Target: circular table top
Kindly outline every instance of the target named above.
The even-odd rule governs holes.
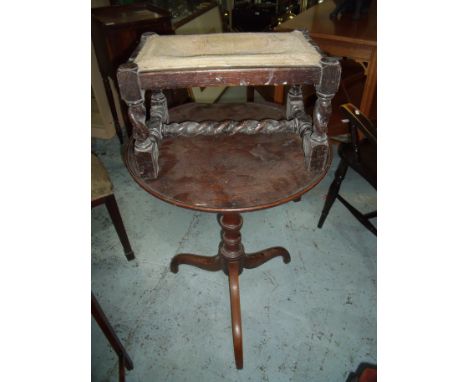
[[[159,147],[159,174],[156,180],[144,180],[138,174],[134,160],[133,147],[134,141],[130,140],[126,151],[125,160],[130,173],[137,183],[152,195],[162,200],[181,207],[208,212],[242,212],[259,210],[283,204],[297,198],[314,187],[325,175],[331,163],[330,151],[326,169],[319,173],[313,173],[305,168],[302,146],[302,139],[295,133],[276,133],[251,135],[241,134],[217,136],[165,137]],[[170,122],[215,120],[274,119],[285,119],[283,107],[273,104],[263,104],[248,103],[244,104],[185,104],[169,110]]]

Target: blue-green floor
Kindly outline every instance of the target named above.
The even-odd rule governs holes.
[[[337,201],[332,208],[323,228],[316,228],[327,190],[337,164],[336,157],[329,173],[319,185],[304,196],[299,203],[291,203],[263,211],[244,214],[243,241],[247,253],[277,245],[287,247],[293,260],[287,265],[277,258],[256,269],[244,271],[240,277],[240,285],[244,343],[244,370],[235,369],[232,345],[227,277],[221,272],[208,272],[182,265],[178,274],[169,272],[169,261],[176,253],[187,252],[215,255],[219,240],[219,228],[214,214],[194,212],[167,204],[149,195],[132,180],[122,161],[118,139],[108,141],[96,140],[92,147],[109,171],[125,226],[137,259],[127,262],[105,206],[92,209],[92,289],[134,362],[134,370],[127,372],[127,381],[345,381],[348,374],[362,362],[376,363],[376,238],[369,232]],[[92,381],[118,381],[118,368],[117,358],[96,323],[92,320]],[[340,191],[353,204],[366,212],[376,208],[376,192],[350,169]]]

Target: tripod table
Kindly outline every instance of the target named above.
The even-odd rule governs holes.
[[[280,133],[276,134],[205,136],[166,138],[160,147],[159,158],[159,174],[157,180],[143,180],[137,172],[131,141],[126,152],[126,163],[131,174],[137,183],[152,195],[174,205],[200,211],[218,213],[218,221],[222,229],[221,241],[216,256],[203,256],[192,254],[177,254],[170,263],[171,271],[177,273],[181,264],[191,265],[209,271],[223,271],[228,275],[229,283],[233,340],[236,366],[242,369],[243,363],[239,276],[243,269],[256,268],[272,258],[281,257],[285,264],[290,262],[290,253],[283,247],[274,247],[247,254],[241,242],[242,213],[274,207],[296,199],[316,185],[325,175],[331,160],[330,154],[325,167],[322,171],[308,171],[304,166],[301,137],[294,133]],[[212,105],[186,104],[170,110],[171,121],[185,121],[189,115],[193,121],[216,120],[234,120],[238,118],[280,119],[285,112],[278,105],[246,103],[242,104],[216,104]]]

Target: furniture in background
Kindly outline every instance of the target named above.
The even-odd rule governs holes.
[[[295,17],[279,25],[276,30],[283,31],[298,29],[308,29],[312,38],[326,54],[330,55],[350,58],[364,64],[366,78],[359,108],[363,113],[372,118],[377,117],[372,114],[377,81],[377,1],[375,0],[370,3],[368,11],[357,20],[353,20],[352,13],[344,14],[342,18],[334,20],[330,19],[330,15],[336,8],[334,1],[326,0],[321,3],[313,6]],[[282,103],[284,98],[284,93],[279,88],[276,94],[275,102]]]
[[[124,62],[137,45],[141,34],[150,31],[160,34],[173,34],[170,15],[167,11],[146,3],[137,3],[125,5],[91,8],[92,30],[92,41],[102,79],[96,78],[96,81],[102,81],[116,132],[121,142],[123,142],[124,130],[123,122],[126,127],[130,124],[126,112],[126,105],[120,104],[120,98],[116,90],[116,72],[119,65]],[[119,119],[120,109],[122,107],[122,113]]]
[[[118,120],[119,126],[123,126],[124,124],[120,107],[120,102],[118,98],[118,94],[116,88],[111,80],[107,83],[110,87],[114,102],[112,105],[110,104],[107,96],[106,87],[99,69],[99,68],[94,47],[91,43],[91,135],[93,138],[106,139],[112,139],[116,134],[116,125],[114,121],[114,116],[115,114]],[[111,106],[114,108],[114,114]]]
[[[339,194],[341,184],[345,177],[348,167],[350,167],[360,175],[373,187],[377,190],[377,130],[373,123],[357,108],[351,104],[345,104],[340,107],[341,111],[348,122],[351,135],[351,143],[341,143],[338,148],[338,152],[340,157],[340,162],[336,171],[334,180],[329,189],[319,222],[317,227],[322,228],[326,218],[335,200],[338,199],[368,230],[377,236],[377,229],[369,220],[377,216],[377,211],[364,214],[359,211],[355,208]],[[364,135],[364,139],[359,140],[358,135],[358,130]]]
[[[125,382],[125,369],[129,370],[133,370],[134,367],[131,359],[118,337],[104,312],[93,293],[91,293],[91,309],[92,315],[99,326],[103,332],[110,344],[113,349],[117,355],[119,360],[119,382]]]
[[[240,32],[258,32],[271,31],[280,23],[293,17],[302,10],[306,9],[308,5],[308,1],[302,0],[243,0],[237,1],[233,0],[229,1],[221,1],[223,10],[229,19],[228,25],[231,31]]]
[[[243,346],[239,286],[239,276],[244,269],[256,268],[272,258],[281,257],[286,264],[290,261],[290,254],[283,247],[274,247],[246,255],[241,239],[242,213],[274,207],[296,199],[319,183],[329,169],[331,157],[327,136],[327,125],[331,110],[331,101],[339,85],[341,69],[338,59],[323,56],[306,33],[296,31],[289,33],[241,33],[177,36],[159,36],[149,33],[144,34],[138,47],[127,63],[120,66],[117,74],[121,94],[129,109],[130,118],[133,124],[133,136],[125,150],[125,162],[132,177],[141,187],[155,197],[177,206],[199,211],[217,213],[222,232],[217,255],[210,257],[191,254],[178,254],[171,260],[171,271],[177,274],[180,264],[191,265],[209,271],[224,271],[229,280],[232,332],[236,368],[243,368]],[[185,104],[169,110],[162,89],[182,87],[272,85],[291,84],[285,112],[278,104]],[[300,84],[315,85],[318,97],[312,118],[305,113]],[[146,120],[145,94],[151,92],[150,120]]]
[[[368,12],[368,8],[372,0],[341,0],[341,2],[337,3],[336,7],[332,12],[329,17],[332,19],[339,19],[347,13],[352,13],[352,19],[357,20],[364,14]]]
[[[349,374],[345,382],[377,382],[377,365],[371,364],[364,362],[359,365],[356,371]]]
[[[133,260],[135,257],[128,238],[113,191],[112,183],[105,168],[96,155],[91,154],[91,206],[92,208],[105,203],[105,204],[124,250],[127,260]]]
[[[172,23],[175,34],[190,34],[213,33],[217,33],[222,32],[223,28],[218,5],[216,1],[204,1],[197,5],[192,4],[192,8],[189,8],[190,1],[186,1],[186,11],[178,17],[174,17],[174,13],[170,12],[173,16]]]
[[[219,8],[216,2],[206,3],[201,5],[192,13],[185,17],[181,18],[173,23],[174,30],[175,34],[180,35],[219,33],[223,33],[223,23]],[[214,103],[220,98],[227,88],[218,86],[219,87],[194,87],[188,88],[189,95],[195,102],[206,103]]]
[[[271,30],[272,25],[276,22],[278,16],[278,1],[274,2],[242,1],[235,1],[232,10],[232,22],[231,27],[233,31],[240,32],[262,32]]]
[[[172,23],[175,29],[177,28],[177,24],[181,23],[183,24],[187,22],[190,18],[195,18],[202,13],[206,12],[207,9],[217,4],[217,0],[145,0],[158,8],[164,9],[170,13],[172,19]]]

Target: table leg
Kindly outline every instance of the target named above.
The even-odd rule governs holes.
[[[121,144],[125,143],[124,142],[122,128],[121,128],[117,113],[117,109],[115,103],[115,102],[109,81],[108,77],[105,75],[103,75],[102,78],[106,95],[110,109],[114,124],[115,130]]]
[[[284,86],[282,85],[278,85],[274,87],[274,94],[273,99],[274,97],[274,103],[281,104],[285,103],[284,102]]]
[[[375,94],[377,79],[377,50],[375,49],[368,64],[366,81],[365,81],[360,107],[360,111],[369,117],[370,117],[371,109]]]
[[[222,264],[219,255],[214,256],[210,257],[206,256],[202,256],[191,254],[179,254],[174,256],[171,262],[170,266],[171,272],[176,273],[178,272],[179,265],[182,264],[191,265],[207,271],[218,271],[222,269]]]
[[[291,260],[289,252],[283,247],[273,247],[251,254],[247,254],[244,260],[244,268],[251,269],[255,268],[272,259],[272,258],[280,256],[283,257],[283,262],[286,264],[290,262]]]
[[[232,323],[232,332],[235,360],[237,369],[243,369],[243,357],[242,334],[241,313],[240,302],[239,279],[240,268],[239,261],[228,262],[229,287],[230,291],[231,319]]]
[[[290,255],[287,250],[281,247],[273,247],[252,254],[246,255],[241,240],[241,236],[242,218],[240,213],[234,212],[228,212],[230,213],[218,214],[217,219],[221,227],[221,240],[218,251],[218,255],[210,257],[191,254],[179,254],[173,257],[170,268],[173,273],[177,273],[180,264],[185,264],[194,266],[205,270],[212,271],[223,270],[228,276],[229,282],[231,313],[233,345],[236,366],[239,370],[243,368],[243,346],[240,301],[239,282],[239,276],[244,268],[251,269],[259,266],[271,259],[280,256],[282,257],[284,263],[290,263]]]

